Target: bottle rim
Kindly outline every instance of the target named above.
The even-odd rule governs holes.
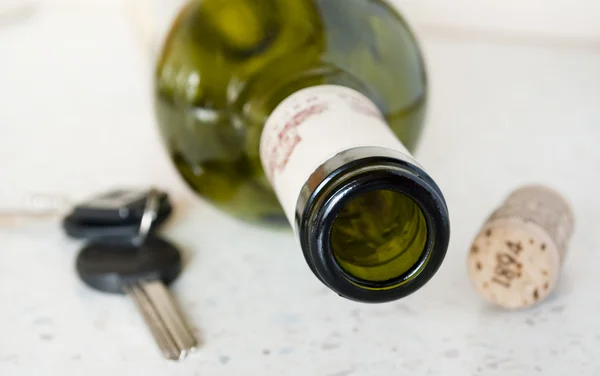
[[[344,164],[332,172],[313,190],[303,206],[303,214],[297,216],[297,228],[305,258],[313,273],[327,286],[340,295],[351,300],[369,303],[378,303],[396,300],[411,294],[426,284],[438,270],[444,260],[449,242],[450,230],[448,211],[445,200],[437,184],[420,168],[402,159],[380,154],[374,156],[372,152],[364,154],[369,155]],[[373,190],[389,190],[401,193],[409,197],[417,204],[423,213],[427,228],[427,237],[425,248],[417,263],[405,273],[395,278],[381,282],[363,280],[352,276],[341,267],[335,257],[331,247],[331,230],[337,215],[348,201],[357,196]]]

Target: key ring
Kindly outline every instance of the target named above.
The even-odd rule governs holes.
[[[140,224],[138,235],[135,240],[136,245],[142,245],[146,240],[150,232],[153,223],[156,218],[158,213],[159,201],[159,192],[156,188],[151,188],[148,193],[145,205],[144,210]]]

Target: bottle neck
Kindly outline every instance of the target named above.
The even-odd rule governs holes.
[[[307,262],[319,279],[339,294],[354,300],[376,302],[398,299],[418,289],[432,277],[444,258],[449,238],[448,212],[442,194],[437,186],[390,129],[377,106],[366,97],[353,89],[332,85],[321,85],[303,89],[293,94],[278,105],[266,122],[261,138],[260,153],[265,172],[301,244]],[[348,216],[350,201],[375,191],[375,202],[362,206],[354,204],[355,217],[342,226],[335,219]],[[378,246],[369,248],[368,237],[376,237]],[[394,200],[386,198],[391,194],[403,198]],[[381,230],[385,226],[397,230]]]
[[[330,159],[315,171],[303,189],[299,199],[296,220],[297,233],[307,262],[319,279],[337,293],[353,300],[368,302],[382,302],[395,300],[410,294],[426,284],[439,268],[446,254],[450,233],[448,209],[440,189],[427,173],[417,166],[403,159],[403,155],[394,150],[377,147],[362,147],[342,152]],[[402,262],[402,258],[410,264],[400,266],[399,273],[384,279],[370,280],[351,273],[342,265],[333,248],[334,229],[336,220],[353,200],[371,192],[394,192],[400,194],[418,207],[424,223],[423,243],[417,246],[415,241],[408,241],[396,260]],[[390,263],[385,266],[392,271],[399,268]],[[376,266],[368,268],[375,271]],[[377,212],[372,214],[387,215]]]

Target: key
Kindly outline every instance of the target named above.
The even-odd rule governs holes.
[[[164,212],[170,211],[170,208],[167,194],[154,188],[146,190],[122,189],[117,189],[100,194],[76,205],[73,209],[71,214],[76,221],[90,224],[111,225],[134,224],[139,222],[143,215],[148,195],[152,194],[157,196],[158,204],[158,208],[157,212],[159,216]]]
[[[106,293],[125,294],[132,298],[165,358],[173,360],[181,360],[196,349],[197,341],[191,329],[177,307],[167,286],[177,278],[182,268],[181,253],[170,243],[154,234],[146,235],[145,241],[139,245],[135,238],[121,239],[107,239],[90,243],[81,250],[76,261],[76,269],[79,277],[89,287]]]
[[[73,209],[63,220],[63,228],[68,235],[75,238],[93,239],[111,237],[132,237],[137,235],[141,227],[148,227],[143,230],[149,232],[164,222],[171,215],[172,207],[166,193],[156,189],[152,188],[148,190],[115,190],[99,195],[77,205]],[[147,218],[147,210],[149,205],[153,205],[153,216],[149,222]]]

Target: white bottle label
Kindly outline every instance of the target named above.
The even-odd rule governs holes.
[[[377,146],[393,149],[406,155],[408,160],[413,160],[409,152],[390,129],[381,113],[374,103],[361,93],[346,87],[334,85],[321,85],[306,88],[294,93],[279,104],[266,121],[260,141],[260,155],[262,164],[289,221],[293,226],[297,201],[302,188],[312,173],[326,161],[342,151],[361,146]]]

